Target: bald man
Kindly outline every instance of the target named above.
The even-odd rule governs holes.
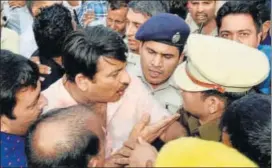
[[[102,125],[102,120],[95,112],[94,107],[88,107],[81,105],[66,108],[53,110],[53,111],[44,115],[30,127],[27,135],[26,146],[26,151],[28,167],[38,168],[39,167],[45,168],[54,167],[68,167],[75,168],[100,167],[104,165],[105,152],[104,147],[105,136]]]

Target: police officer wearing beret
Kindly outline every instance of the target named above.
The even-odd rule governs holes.
[[[230,103],[238,99],[251,92],[252,88],[266,79],[269,74],[270,69],[268,60],[264,54],[256,49],[247,46],[234,41],[206,35],[192,34],[188,39],[187,43],[188,59],[177,68],[174,74],[174,79],[181,90],[181,94],[183,99],[183,110],[180,111],[181,115],[180,122],[187,130],[189,136],[196,136],[207,140],[220,141],[221,132],[219,128],[219,122],[222,115]]]
[[[176,113],[179,108],[182,104],[182,100],[178,90],[173,80],[172,75],[176,68],[183,60],[184,56],[183,52],[184,46],[189,35],[190,31],[189,27],[182,18],[179,17],[179,16],[167,13],[162,13],[152,17],[143,24],[139,29],[136,34],[136,39],[141,41],[140,48],[140,56],[138,61],[137,66],[131,66],[128,64],[127,68],[128,72],[137,75],[145,85],[150,92],[160,103],[164,107],[171,113]]]

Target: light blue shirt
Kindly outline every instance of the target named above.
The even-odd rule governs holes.
[[[266,55],[270,63],[270,70],[269,75],[266,80],[259,85],[258,84],[257,89],[262,93],[267,94],[271,94],[271,46],[269,45],[259,45],[258,48],[261,51]]]
[[[28,28],[28,26],[32,24],[33,20],[33,18],[28,9],[26,5],[22,7],[11,8],[8,3],[9,2],[3,2],[3,15],[7,17],[7,20],[6,27],[11,29],[15,31],[20,35]]]

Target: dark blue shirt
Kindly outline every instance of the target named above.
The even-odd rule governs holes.
[[[25,152],[25,138],[20,136],[9,134],[2,132],[0,132],[1,139],[0,143],[1,149],[1,159],[0,166],[1,168],[12,167],[20,168],[27,167],[26,157]]]
[[[259,44],[263,45],[267,45],[271,46],[271,37],[269,31],[267,35],[267,37]]]

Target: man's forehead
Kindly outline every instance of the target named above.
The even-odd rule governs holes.
[[[117,9],[113,9],[109,7],[108,10],[109,11],[113,12],[114,11],[119,12],[128,10],[128,7],[124,7],[126,6],[118,8]]]
[[[189,2],[216,2],[216,0],[189,0]]]
[[[121,63],[124,63],[122,62],[121,61],[114,58],[103,56],[98,59],[101,61],[103,61],[109,64],[113,65],[117,65]]]
[[[40,96],[41,90],[41,86],[39,82],[36,87],[37,88],[35,88],[31,86],[20,89],[16,94],[16,97],[18,101],[21,101],[27,103],[29,105],[30,105],[34,102],[37,101]]]
[[[37,81],[36,87],[30,86],[24,87],[20,89],[17,93],[17,94],[21,94],[27,92],[38,92],[38,94],[41,90],[41,85],[40,81]]]
[[[176,51],[178,52],[179,51],[177,47],[167,44],[161,42],[151,41],[146,41],[148,42],[144,42],[144,46],[153,50],[156,52],[163,54],[173,54],[173,56]]]
[[[125,66],[126,64],[126,62],[123,62],[114,58],[106,57],[107,56],[102,56],[98,59],[97,63],[97,67],[98,71],[113,71],[117,69],[119,69]]]
[[[137,11],[130,8],[129,9],[127,15],[127,19],[133,22],[141,23],[141,24],[145,22],[145,21],[150,17],[142,13]]]
[[[63,2],[61,1],[33,1],[33,6],[39,7],[44,6],[50,6],[54,4],[60,4]]]
[[[251,29],[255,28],[255,26],[253,18],[248,14],[230,14],[224,17],[223,17],[221,26],[221,30],[226,29],[238,31],[237,30]]]
[[[109,9],[108,11],[108,15],[106,16],[110,17],[117,18],[123,19],[122,18],[127,16],[127,12],[125,8],[123,9],[117,9],[113,10]]]

